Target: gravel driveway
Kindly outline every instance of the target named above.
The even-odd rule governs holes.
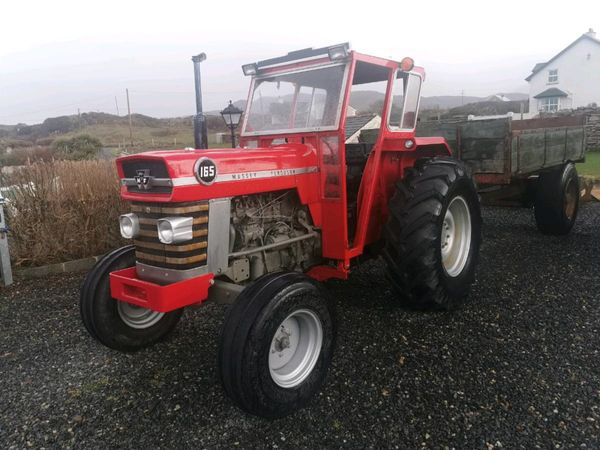
[[[268,421],[244,415],[225,398],[216,373],[216,336],[226,308],[212,304],[189,310],[173,335],[165,342],[135,354],[122,354],[99,345],[86,334],[78,315],[78,291],[83,275],[77,274],[20,283],[0,291],[0,448],[108,448],[299,447],[500,448],[600,448],[600,204],[584,206],[573,232],[567,237],[548,237],[537,233],[530,211],[513,209],[484,209],[484,240],[478,277],[467,305],[455,313],[410,312],[395,306],[379,261],[366,264],[347,281],[327,283],[337,300],[340,325],[336,354],[324,389],[308,408],[280,421]]]

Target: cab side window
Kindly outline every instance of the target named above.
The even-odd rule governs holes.
[[[421,85],[421,77],[416,74],[409,74],[399,71],[396,79],[394,83],[393,95],[389,117],[389,126],[390,130],[413,130],[416,124]]]

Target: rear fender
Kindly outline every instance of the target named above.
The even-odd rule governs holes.
[[[445,138],[441,137],[415,137],[415,153],[417,158],[422,157],[447,156],[452,156],[452,151]]]

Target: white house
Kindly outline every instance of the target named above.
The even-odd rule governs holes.
[[[593,103],[600,105],[600,40],[596,38],[596,33],[591,29],[545,63],[537,63],[531,73],[526,79],[529,83],[529,113],[544,112],[552,112],[562,109],[567,109],[587,106]]]

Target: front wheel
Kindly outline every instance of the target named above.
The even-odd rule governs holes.
[[[462,162],[446,157],[418,160],[414,167],[406,171],[406,177],[397,184],[397,189],[389,204],[389,220],[384,229],[385,243],[383,254],[387,264],[387,274],[400,302],[419,309],[451,309],[459,305],[467,295],[474,278],[481,239],[481,217],[479,200],[475,185],[467,167]]]
[[[282,272],[263,276],[242,291],[228,312],[223,325],[219,346],[219,366],[221,378],[225,391],[238,406],[249,413],[268,418],[282,417],[306,405],[319,390],[324,380],[333,352],[335,329],[332,305],[327,300],[318,284],[303,274],[292,272]]]
[[[81,289],[80,298],[80,311],[82,320],[90,335],[100,342],[108,347],[123,351],[134,351],[153,344],[167,335],[174,329],[182,315],[183,309],[178,310],[167,313],[162,313],[113,299],[110,294],[109,274],[114,271],[126,268],[135,265],[135,252],[133,246],[126,246],[109,253],[98,262],[87,275]]]

